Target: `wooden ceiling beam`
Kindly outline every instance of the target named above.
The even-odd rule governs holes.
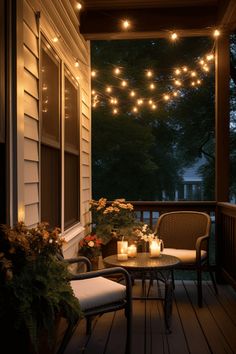
[[[219,10],[219,17],[220,27],[228,31],[232,31],[236,30],[236,1],[234,0],[230,0],[222,4],[222,6]]]
[[[175,30],[181,31],[182,35],[203,35],[209,33],[209,30],[218,25],[218,14],[217,7],[213,6],[209,6],[207,7],[163,8],[116,10],[90,10],[81,12],[80,23],[80,30],[86,39],[92,40],[103,39],[120,39],[143,38],[162,35],[168,35],[168,32]],[[122,29],[121,22],[125,19],[129,19],[132,27],[127,31]]]

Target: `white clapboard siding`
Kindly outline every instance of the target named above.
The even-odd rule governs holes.
[[[24,67],[36,77],[38,78],[39,76],[38,60],[36,56],[29,51],[25,45],[24,48]]]
[[[25,221],[26,225],[31,226],[39,222],[39,148],[39,79],[39,35],[36,14],[30,6],[28,2],[25,0],[23,9],[24,25],[23,23],[24,59],[24,139],[24,191],[25,213]]]
[[[26,205],[25,208],[25,222],[27,226],[31,226],[35,224],[39,221],[39,207],[38,203],[36,204]]]
[[[81,162],[82,164],[89,165],[90,163],[90,154],[87,153],[83,151],[81,155]]]
[[[30,183],[32,184],[25,184],[24,191],[25,201],[25,205],[29,205],[33,204],[38,203],[39,199],[38,184],[34,183]]]
[[[82,105],[82,114],[86,116],[87,117],[91,116],[90,115],[90,110],[88,106],[83,102]]]
[[[86,189],[85,188],[82,192],[82,196],[83,200],[88,201],[90,198],[90,188]]]
[[[90,166],[89,166],[82,164],[82,176],[85,177],[90,177]]]
[[[36,17],[34,12],[30,6],[27,1],[24,1],[23,14],[24,12],[24,20],[25,22],[33,33],[34,33],[37,38],[38,36],[38,31]]]
[[[39,169],[38,162],[32,161],[25,161],[24,164],[24,183],[38,183],[39,179]]]
[[[27,160],[34,161],[38,161],[39,159],[38,142],[35,141],[27,138],[25,138],[24,141],[24,159]]]
[[[24,45],[28,47],[33,54],[37,57],[39,57],[38,41],[38,37],[36,37],[34,33],[31,31],[26,23],[24,23],[23,31],[23,35]]]
[[[83,190],[91,188],[90,187],[90,177],[83,177],[82,182],[82,188]]]
[[[82,103],[83,103],[88,107],[90,107],[89,96],[87,92],[82,88],[81,93]]]
[[[90,115],[88,116],[84,116],[86,115],[82,114],[82,126],[83,126],[89,130],[90,128],[90,117],[89,119]]]
[[[87,152],[85,153],[90,153],[90,142],[86,141],[88,140],[83,139],[83,136],[82,138],[82,151]]]
[[[31,96],[27,93],[25,91],[24,96],[24,111],[26,115],[38,120],[39,119],[39,115],[38,100]]]
[[[26,70],[24,72],[24,88],[25,92],[29,93],[30,94],[37,99],[39,98],[39,94],[38,89],[39,91],[38,85],[38,81],[36,77],[31,74],[31,73]]]
[[[25,129],[24,132],[25,137],[29,138],[30,139],[38,141],[39,139],[38,125],[38,121],[26,115],[25,114],[24,121],[24,125]]]
[[[90,140],[90,131],[86,128],[83,126],[82,127],[82,135],[83,139],[89,142]]]

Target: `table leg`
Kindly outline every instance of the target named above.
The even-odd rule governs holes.
[[[164,307],[164,313],[166,329],[168,333],[171,333],[171,324],[172,310],[173,292],[173,286],[172,281],[166,280],[165,284],[165,288]]]

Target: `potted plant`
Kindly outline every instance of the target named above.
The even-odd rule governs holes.
[[[102,241],[100,238],[98,238],[96,234],[88,234],[90,235],[86,235],[79,243],[79,254],[89,258],[92,264],[93,270],[99,269],[98,268],[98,264],[101,247]]]
[[[79,303],[73,292],[69,282],[69,273],[66,265],[63,259],[59,259],[58,254],[62,254],[62,247],[64,240],[60,237],[58,228],[50,231],[46,223],[39,224],[37,227],[29,229],[22,223],[18,223],[15,227],[11,228],[5,225],[1,227],[0,242],[0,325],[2,339],[0,344],[4,346],[3,341],[8,349],[7,353],[17,352],[30,353],[46,353],[46,349],[42,347],[42,342],[46,342],[49,348],[49,352],[53,354],[53,334],[55,334],[55,323],[58,323],[59,318],[63,317],[72,323],[76,323],[81,314]]]
[[[137,220],[133,205],[124,199],[116,199],[112,202],[108,202],[106,198],[101,198],[97,201],[92,200],[90,203],[90,210],[92,213],[92,227],[93,231],[102,241],[102,251],[103,257],[112,254],[116,253],[116,241],[123,238],[131,241],[137,240],[136,228],[141,224]]]

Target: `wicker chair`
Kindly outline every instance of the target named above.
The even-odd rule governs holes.
[[[212,272],[209,266],[209,243],[211,220],[208,214],[200,212],[190,211],[180,211],[176,212],[172,212],[163,214],[159,217],[155,230],[155,234],[164,241],[164,249],[163,253],[176,256],[182,261],[178,267],[180,269],[195,269],[197,273],[198,305],[202,308],[202,270],[205,269],[209,271],[216,294],[217,292],[217,286]]]
[[[92,318],[97,315],[100,315],[107,312],[112,312],[117,310],[124,309],[127,321],[126,342],[125,354],[131,354],[131,331],[132,309],[132,288],[130,275],[126,270],[120,267],[116,267],[108,269],[104,269],[96,271],[91,271],[91,262],[85,257],[82,256],[77,258],[64,260],[69,264],[78,263],[85,263],[87,267],[87,272],[80,273],[71,275],[71,285],[75,295],[79,300],[82,312],[87,322],[87,334],[91,333]],[[65,335],[58,354],[64,353],[65,349],[77,326],[68,325],[69,326]],[[121,274],[125,281],[125,285],[120,284],[105,277]]]

